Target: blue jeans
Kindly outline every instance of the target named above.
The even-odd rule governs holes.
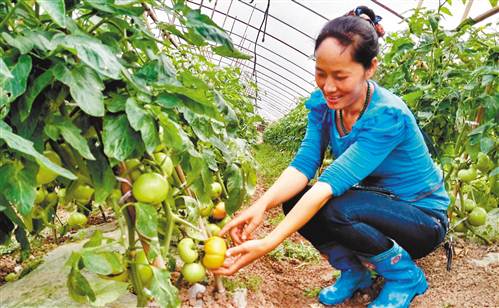
[[[339,244],[353,251],[357,254],[367,257],[375,256],[391,248],[392,244],[389,238],[394,240],[407,251],[414,259],[423,257],[430,253],[443,241],[448,228],[447,213],[443,211],[420,208],[410,203],[403,201],[392,195],[384,192],[358,188],[349,190],[340,196],[331,198],[312,219],[300,229],[299,233],[312,243],[319,250],[323,247],[334,244]],[[283,204],[283,210],[286,215],[311,186],[307,186],[302,192]]]

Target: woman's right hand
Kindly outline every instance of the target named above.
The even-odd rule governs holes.
[[[223,227],[219,234],[221,236],[228,232],[235,244],[238,245],[252,238],[252,233],[258,226],[262,224],[264,217],[266,206],[257,202],[248,208],[244,210],[238,214]]]

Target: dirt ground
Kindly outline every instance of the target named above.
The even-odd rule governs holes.
[[[457,238],[454,245],[456,254],[454,257],[451,271],[446,270],[446,260],[445,249],[441,247],[426,257],[417,261],[418,265],[424,269],[430,287],[425,294],[414,299],[411,307],[499,307],[499,262],[483,267],[475,265],[471,260],[481,260],[490,252],[499,252],[498,245],[487,246],[466,242]],[[317,264],[303,264],[295,260],[285,261],[274,261],[270,256],[266,256],[243,269],[231,278],[242,281],[246,278],[258,276],[262,278],[262,282],[258,289],[247,291],[247,307],[324,307],[309,290],[316,290],[334,283],[333,270],[325,258]],[[183,287],[181,293],[183,307],[198,307],[201,299],[204,307],[238,307],[233,295],[229,292],[223,294],[215,293],[212,282],[207,289],[197,301],[188,300],[187,290],[188,286]],[[373,287],[362,292],[357,292],[352,299],[336,307],[364,307],[376,297],[380,290],[384,281],[378,277]],[[267,216],[265,223],[257,231],[259,238],[271,231],[273,227],[269,222],[269,218],[279,214],[281,208],[275,208]],[[293,241],[301,242],[307,241],[298,234],[292,236]],[[259,187],[254,199],[263,193],[263,188]]]

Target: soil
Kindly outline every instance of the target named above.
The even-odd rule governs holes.
[[[492,252],[499,253],[498,245],[485,246],[456,238],[455,243],[455,254],[451,272],[446,271],[446,258],[444,248],[439,248],[431,254],[417,262],[426,274],[430,287],[424,295],[415,298],[411,307],[499,307],[499,261],[483,267],[474,264],[471,260],[480,260]],[[248,307],[323,307],[316,298],[317,291],[321,288],[332,284],[335,280],[335,271],[328,263],[326,258],[314,263],[304,263],[293,259],[276,261],[268,255],[241,270],[241,271],[232,277],[226,278],[235,281],[249,281],[257,276],[257,283],[243,283],[241,287],[247,287],[246,303]],[[189,285],[184,281],[177,281],[178,274],[173,272],[172,279],[179,284],[182,307],[242,307],[235,299],[234,293],[228,291],[222,294],[215,291],[212,275],[205,291],[196,298],[189,300],[188,293]],[[364,307],[375,298],[382,286],[382,279],[378,277],[374,285],[369,289],[357,292],[352,299],[337,307]],[[4,283],[3,277],[18,267],[26,265],[19,263],[19,252],[0,256],[0,286]],[[46,237],[40,247],[33,250],[35,255],[29,258],[32,260],[40,257],[64,242],[73,240],[72,233],[55,243],[52,236]],[[271,218],[280,214],[281,208],[275,208],[268,213],[266,221],[256,232],[257,237],[262,237],[272,230]],[[89,218],[89,224],[100,224],[104,222],[99,212]],[[307,242],[299,234],[294,234],[290,239],[295,242]],[[265,190],[260,184],[253,199],[257,199]]]
[[[473,264],[472,260],[481,260],[490,252],[499,252],[498,244],[486,246],[459,239],[455,239],[454,246],[456,254],[453,259],[451,271],[446,270],[447,260],[445,250],[442,246],[429,255],[416,262],[425,272],[430,288],[421,296],[416,297],[410,307],[499,307],[499,261],[482,268]],[[262,282],[257,290],[247,290],[247,307],[326,307],[318,302],[316,295],[319,289],[334,283],[334,270],[324,257],[318,264],[304,264],[295,260],[274,261],[270,256],[266,256],[242,269],[230,279],[244,281],[256,276],[261,277]],[[202,300],[203,307],[239,307],[230,291],[223,294],[215,292],[212,278],[206,291],[198,296],[198,300],[188,299],[188,285],[183,285],[181,291],[183,307],[199,307]],[[383,283],[382,278],[377,278],[374,285],[369,289],[356,292],[352,299],[336,307],[364,307],[376,297],[382,287]],[[274,208],[268,213],[266,221],[256,232],[258,237],[262,237],[274,227],[269,223],[269,218],[280,214],[281,208]],[[296,242],[307,242],[298,234],[294,234],[290,239]],[[260,184],[253,198],[255,201],[264,191]]]

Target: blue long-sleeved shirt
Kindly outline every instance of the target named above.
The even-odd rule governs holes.
[[[290,165],[305,175],[309,180],[313,178],[321,163],[321,142],[322,120],[325,112],[330,112],[330,122],[326,123],[330,136],[329,144],[335,159],[331,165],[327,167],[317,181],[328,183],[331,187],[334,196],[339,196],[356,184],[369,179],[369,185],[379,187],[389,191],[403,200],[409,201],[417,206],[433,209],[444,210],[448,208],[449,198],[442,181],[442,173],[431,158],[423,137],[412,113],[401,99],[397,96],[375,83],[375,88],[370,102],[362,117],[356,121],[350,133],[344,136],[340,136],[334,123],[335,111],[328,108],[321,90],[315,90],[305,104],[309,111],[307,128],[305,137],[295,157]]]

